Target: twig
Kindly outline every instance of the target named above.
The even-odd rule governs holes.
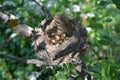
[[[1,12],[0,13],[0,23],[1,23],[5,24],[9,21],[10,17],[8,14]]]
[[[28,59],[26,60],[16,56],[12,55],[2,54],[4,53],[0,52],[0,58],[6,58],[12,60],[14,60],[23,64],[34,64],[39,67],[43,65],[48,65],[46,62],[38,60],[39,59]]]
[[[2,43],[0,43],[0,49],[2,49],[2,48],[7,46],[13,38],[14,38],[18,35],[16,33],[12,33],[14,34],[11,34],[9,38],[5,41]]]
[[[1,49],[7,46],[11,40],[11,39],[8,38],[8,39],[1,43],[0,44],[0,49]]]
[[[35,0],[35,2],[41,9],[47,18],[51,16],[50,15],[48,11],[46,9],[42,4],[42,3],[38,1],[40,0]]]
[[[39,67],[41,67],[43,65],[48,65],[45,61],[41,61],[36,59],[28,59],[27,61],[26,59],[26,64],[34,64]]]
[[[15,16],[11,14],[7,14],[7,11],[6,13],[4,12],[0,12],[0,23],[2,23],[6,25],[7,25],[7,24],[10,19],[12,17],[16,17]],[[5,41],[2,43],[0,43],[0,49],[8,45],[11,40],[16,36],[18,35],[16,33],[12,33],[14,34],[11,34],[9,38]],[[10,16],[11,16],[11,17],[10,17]]]
[[[6,58],[14,60],[18,62],[25,63],[26,63],[26,60],[23,60],[22,58],[12,55],[7,55],[0,52],[0,58]]]
[[[14,60],[21,63],[26,64],[34,64],[38,66],[39,65],[40,66],[44,65],[48,65],[49,64],[44,61],[42,61],[35,59],[26,59],[28,60],[24,59],[23,59],[19,57],[13,55],[9,55],[3,54],[1,51],[0,54],[0,58],[6,58],[12,60]],[[11,18],[8,14],[4,12],[0,12],[0,23],[6,24],[10,19]],[[15,33],[11,35],[7,40],[2,43],[0,43],[0,49],[8,45],[11,40],[16,36],[18,35]],[[39,6],[45,14],[46,17],[49,17],[49,14],[48,13],[42,5],[43,4],[40,4],[38,0],[35,0],[35,1]],[[10,14],[11,16],[16,17],[14,15]]]
[[[22,35],[28,37],[30,37],[32,33],[32,29],[33,31],[32,27],[29,26],[25,24],[19,24],[19,28],[17,25],[16,33],[11,34],[9,38],[5,41],[2,43],[0,43],[0,49],[8,45],[10,41],[18,35]],[[13,19],[17,17],[12,14],[8,14],[4,12],[0,12],[0,23],[7,25],[7,24],[10,19]]]

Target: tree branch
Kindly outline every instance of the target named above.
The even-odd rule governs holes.
[[[25,24],[18,24],[17,29],[16,29],[16,33],[11,34],[10,37],[5,41],[3,43],[0,43],[0,49],[8,45],[7,44],[9,44],[10,41],[18,35],[23,35],[27,37],[31,37],[33,28],[30,27],[31,27]],[[14,16],[13,14],[10,14],[9,12],[8,13],[6,11],[3,10],[2,12],[0,11],[0,23],[7,25],[7,24],[10,20],[15,18],[17,19],[16,16]],[[8,13],[9,13],[9,14]]]
[[[35,59],[23,59],[19,57],[12,55],[2,54],[4,53],[0,52],[0,58],[6,58],[12,60],[14,60],[21,63],[26,64],[35,64],[37,66],[47,65],[49,64],[44,61],[42,61]],[[32,28],[29,28],[31,27],[25,24],[18,24],[21,26],[17,28],[16,33],[12,34],[9,38],[2,43],[0,43],[0,49],[7,46],[12,39],[19,34],[21,34],[27,31],[24,30],[28,30],[30,33],[32,30]],[[7,25],[8,21],[12,19],[13,17],[17,19],[15,15],[14,17],[14,15],[9,13],[9,15],[3,8],[2,11],[0,9],[0,23]],[[36,0],[35,1],[37,4],[41,9],[44,13],[46,17],[49,17],[50,16],[47,11],[42,5],[43,4],[38,2],[40,1]],[[22,25],[22,29],[21,27]]]
[[[9,15],[2,12],[0,12],[0,23],[1,23],[5,24],[9,21],[10,17]]]
[[[44,6],[43,6],[41,2],[38,1],[40,0],[35,0],[35,2],[40,8],[43,12],[47,18],[51,16],[50,15],[49,13]]]
[[[23,64],[35,64],[35,65],[40,67],[40,66],[44,65],[48,65],[46,62],[38,60],[39,59],[28,59],[26,60],[16,56],[12,55],[8,55],[4,54],[1,52],[0,53],[0,58],[6,58],[12,60],[14,60]]]
[[[2,48],[7,46],[13,38],[14,38],[18,35],[16,33],[12,33],[14,34],[11,34],[9,38],[2,43],[0,43],[0,49],[2,49]]]
[[[6,58],[14,60],[18,62],[25,63],[26,63],[26,60],[23,60],[22,58],[15,56],[11,55],[7,55],[0,52],[0,58]]]
[[[13,19],[17,19],[17,17],[12,14],[8,11],[4,10],[6,9],[2,7],[0,7],[0,23],[5,24],[6,24],[10,21],[9,20]]]

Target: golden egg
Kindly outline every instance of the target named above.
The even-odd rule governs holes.
[[[59,41],[60,40],[60,36],[56,35],[55,37],[56,41]]]

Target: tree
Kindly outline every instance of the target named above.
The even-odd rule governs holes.
[[[116,7],[120,8],[118,7],[120,6],[116,2],[116,0],[91,0],[93,1],[87,0],[64,0],[42,0],[42,2],[51,15],[53,18],[58,11],[60,14],[64,14],[71,17],[73,18],[77,18],[78,20],[82,22],[83,26],[87,27],[89,38],[88,40],[90,45],[90,49],[89,54],[85,54],[84,56],[80,56],[80,58],[85,65],[86,65],[85,72],[86,72],[92,75],[93,79],[94,80],[100,79],[105,80],[116,80],[120,79],[119,74],[119,39],[119,30],[120,32],[119,25],[119,11]],[[1,63],[0,72],[1,79],[27,79],[38,78],[42,80],[46,79],[51,80],[56,79],[54,80],[58,80],[62,79],[63,80],[77,78],[75,79],[80,80],[81,76],[75,76],[76,72],[74,69],[76,67],[73,65],[69,64],[61,66],[54,66],[53,69],[43,66],[39,68],[34,66],[35,65],[26,65],[24,66],[20,64],[22,63],[15,63],[17,62],[12,60],[8,62],[9,59],[0,59],[0,65]],[[42,11],[39,7],[41,6],[36,5],[34,1],[30,0],[20,0],[18,1],[14,0],[10,1],[6,1],[2,0],[0,3],[1,3],[3,10],[6,10],[12,14],[14,14],[19,20],[21,25],[22,24],[30,25],[34,30],[37,24],[38,26],[42,25],[37,23],[42,23],[44,26],[44,22],[45,24],[47,20],[55,20],[49,18],[45,21],[45,14],[44,10]],[[0,39],[0,43],[4,43],[3,44],[8,42],[10,44],[0,48],[1,52],[6,55],[7,53],[21,57],[20,60],[17,56],[18,61],[20,61],[24,59],[25,59],[25,64],[27,59],[37,58],[34,55],[33,48],[32,48],[30,43],[33,43],[29,40],[30,39],[23,36],[18,36],[9,42],[10,38],[7,40],[10,34],[14,32],[4,25],[0,23],[0,34],[1,38]],[[9,57],[16,60],[16,57],[10,55],[6,56],[2,55],[2,57]],[[40,62],[34,61],[33,60],[33,64],[35,62],[39,63]],[[116,6],[112,3],[115,2]],[[54,43],[54,39],[53,41],[51,40],[53,44]],[[59,39],[59,36],[55,38]],[[48,29],[49,33],[50,29]],[[45,64],[47,63],[41,62]],[[9,3],[10,5],[7,4]],[[10,13],[5,13],[8,14]],[[72,20],[71,18],[69,19]],[[71,76],[72,73],[72,78]]]

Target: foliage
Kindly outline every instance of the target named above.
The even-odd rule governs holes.
[[[90,51],[85,56],[81,58],[87,67],[86,71],[92,75],[93,79],[94,80],[120,80],[120,38],[119,34],[120,30],[120,19],[119,12],[120,14],[119,5],[120,1],[118,0],[41,0],[42,2],[52,15],[54,15],[57,13],[61,13],[77,19],[87,28],[88,32],[90,48]],[[70,74],[74,74],[77,73],[73,70],[74,66],[70,65],[56,66],[52,69],[44,67],[44,66],[40,68],[36,67],[33,65],[24,65],[11,60],[5,59],[0,59],[0,80],[5,80],[3,79],[12,80],[29,80],[32,75],[35,76],[35,77],[32,78],[39,78],[39,80],[74,80],[70,75]],[[4,6],[6,10],[17,16],[20,20],[20,21],[25,23],[33,27],[37,26],[40,21],[44,19],[44,15],[40,8],[35,4],[33,0],[0,0],[0,5]],[[36,57],[33,55],[35,55],[31,47],[31,41],[29,41],[29,39],[22,36],[18,36],[13,40],[11,42],[7,47],[1,49],[1,51],[5,54],[11,54],[24,58],[24,59]],[[0,43],[4,41],[8,38],[10,34],[14,32],[15,31],[10,30],[6,25],[0,24]],[[37,72],[38,72],[39,76],[39,77],[34,75],[37,75],[32,73]],[[80,77],[76,77],[76,80],[80,80]]]

